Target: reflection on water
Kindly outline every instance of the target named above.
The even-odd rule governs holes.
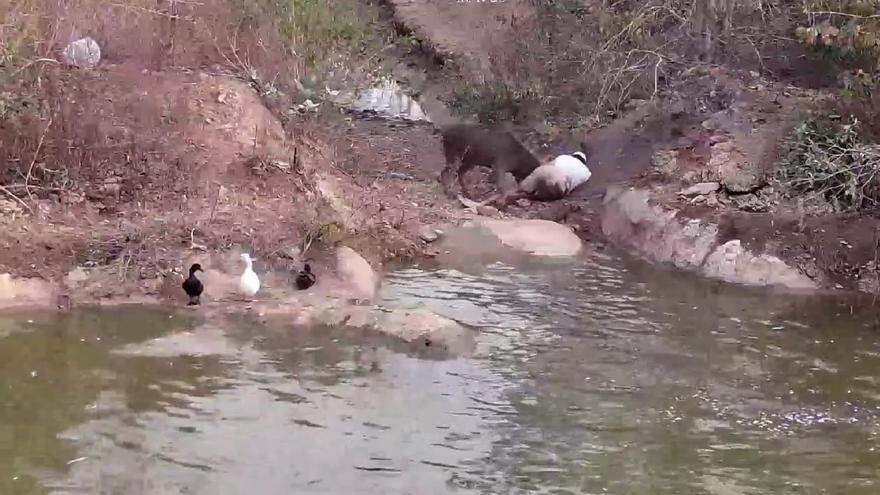
[[[880,336],[864,325],[865,316],[849,315],[848,306],[829,300],[776,298],[674,274],[659,274],[638,265],[623,267],[609,259],[579,267],[547,267],[526,271],[498,265],[483,274],[471,275],[450,270],[435,271],[433,284],[425,284],[425,274],[416,269],[400,271],[395,278],[395,296],[404,304],[425,303],[434,310],[480,328],[484,368],[511,385],[504,395],[504,410],[492,427],[501,437],[475,476],[459,476],[461,486],[476,486],[493,493],[831,493],[877,493],[880,476],[880,429],[877,422],[880,411]]]
[[[771,297],[602,258],[573,267],[556,265],[519,267],[496,264],[471,274],[449,269],[404,269],[393,274],[386,289],[386,306],[424,306],[480,330],[478,353],[469,359],[428,360],[401,352],[381,338],[339,329],[264,327],[243,320],[199,322],[157,310],[80,311],[65,315],[22,315],[0,318],[0,493],[286,493],[606,493],[629,494],[877,493],[880,480],[880,337],[873,328],[872,310],[846,301]]]

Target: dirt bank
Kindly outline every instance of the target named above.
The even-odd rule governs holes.
[[[434,247],[423,239],[426,226],[461,222],[475,216],[444,196],[436,179],[444,164],[439,141],[432,125],[359,118],[322,101],[316,108],[295,103],[309,97],[319,101],[323,90],[299,76],[305,63],[281,45],[243,36],[222,46],[205,46],[203,25],[184,37],[200,49],[141,54],[111,29],[105,33],[108,57],[91,71],[42,61],[34,88],[39,105],[18,93],[3,92],[2,171],[0,272],[27,282],[6,292],[36,302],[62,305],[133,297],[169,298],[169,281],[194,260],[243,251],[252,253],[269,273],[288,274],[311,256],[317,268],[331,270],[331,250],[339,241],[352,246],[376,266],[387,260],[433,255]],[[818,287],[877,291],[876,218],[866,213],[844,216],[804,208],[797,198],[786,198],[773,180],[781,141],[803,110],[828,97],[827,91],[801,89],[748,70],[695,63],[661,85],[658,78],[648,99],[631,99],[609,118],[584,117],[578,126],[563,128],[541,120],[513,129],[541,159],[587,145],[593,178],[570,197],[554,203],[519,202],[503,213],[482,211],[490,215],[551,220],[569,225],[586,241],[605,241],[601,220],[609,211],[602,200],[609,188],[635,186],[645,191],[661,218],[671,212],[684,224],[695,218],[712,229],[714,249],[737,240],[748,252],[777,259]],[[451,79],[472,81],[491,68],[512,37],[538,14],[529,2],[431,3],[393,0],[386,3],[393,17],[380,27],[422,44],[421,51],[394,49],[381,53],[385,67],[410,80],[417,91],[440,104]],[[658,261],[672,261],[650,255],[638,230],[627,226],[610,236],[613,241]],[[343,88],[364,75],[339,61],[330,63],[324,83]],[[486,171],[472,171],[470,180],[482,184],[477,193],[488,194]],[[704,194],[678,194],[701,182],[716,184]],[[249,39],[258,57],[234,60]]]
[[[377,124],[330,117],[323,123],[291,118],[285,128],[249,84],[231,75],[196,71],[156,71],[107,64],[96,71],[69,71],[59,75],[60,90],[69,95],[68,118],[77,122],[68,137],[83,144],[80,166],[69,169],[70,178],[53,184],[50,170],[59,150],[44,148],[33,167],[31,182],[7,183],[6,191],[16,191],[22,199],[1,198],[3,228],[0,273],[51,281],[64,289],[72,289],[67,275],[78,267],[104,279],[76,295],[78,299],[117,297],[134,293],[155,295],[156,280],[184,268],[183,260],[237,248],[251,252],[271,269],[290,270],[300,265],[305,256],[319,257],[336,242],[345,241],[374,261],[420,255],[426,244],[417,237],[420,226],[464,218],[465,213],[445,200],[429,173],[438,163],[439,152],[428,129],[413,127],[395,129]]]
[[[679,140],[654,142],[651,166],[639,177],[622,183],[645,193],[653,212],[643,225],[652,225],[655,243],[646,242],[645,231],[634,227],[643,222],[632,217],[629,226],[610,219],[604,231],[621,244],[655,261],[676,263],[675,256],[656,252],[660,244],[681,242],[678,231],[697,224],[701,232],[710,232],[707,247],[714,249],[735,242],[737,253],[744,253],[748,261],[736,254],[739,272],[712,269],[707,272],[705,263],[712,260],[707,251],[698,261],[681,267],[702,272],[709,276],[751,285],[780,285],[797,288],[847,289],[877,294],[877,218],[874,211],[838,213],[822,198],[793,195],[776,179],[785,137],[806,113],[819,107],[829,94],[805,90],[757,78],[753,74],[717,69],[710,74],[698,75],[685,87],[708,89],[707,76],[712,78],[712,91],[727,95],[728,100],[720,102],[714,111],[685,111],[701,120],[700,125],[688,131]],[[613,201],[607,203],[606,220],[620,212],[621,203]],[[680,109],[682,104],[673,98],[659,103],[662,107]],[[777,260],[770,265],[782,267],[767,272],[765,259]],[[697,247],[698,234],[688,248]]]
[[[728,265],[737,275],[715,266],[704,274],[739,283],[855,290],[878,293],[878,220],[874,212],[836,213],[821,201],[792,194],[775,179],[786,137],[804,116],[838,97],[828,80],[818,81],[808,57],[793,43],[779,49],[794,61],[783,68],[774,62],[757,66],[731,53],[744,46],[740,40],[727,46],[726,65],[692,63],[656,87],[650,99],[629,101],[615,119],[597,128],[586,115],[581,126],[562,130],[538,121],[516,131],[537,152],[550,155],[588,144],[593,179],[570,198],[551,204],[524,203],[509,209],[510,215],[557,220],[572,225],[585,239],[610,240],[654,261],[675,263],[674,256],[657,255],[657,245],[691,242],[674,238],[680,229],[657,228],[649,239],[638,222],[607,229],[603,232],[600,223],[619,212],[619,204],[600,202],[608,188],[633,187],[645,192],[655,216],[651,225],[665,224],[670,214],[681,229],[695,219],[709,231],[711,249],[729,246],[722,258],[739,261]],[[536,11],[525,3],[436,5],[437,15],[425,16],[418,8],[420,1],[390,1],[397,19],[449,59],[458,61],[465,67],[476,67],[505,50],[488,42],[483,50],[457,32],[466,29],[498,42],[517,35],[516,26],[536,17]],[[693,185],[714,182],[714,190],[703,194],[679,194]],[[710,249],[698,261],[681,266],[699,271],[710,258]],[[429,71],[428,84],[440,85],[449,74]],[[742,270],[754,260],[757,272],[745,276]],[[494,73],[486,78],[504,84],[504,76]],[[729,248],[734,245],[745,257],[733,256]],[[464,15],[468,21],[453,22]]]

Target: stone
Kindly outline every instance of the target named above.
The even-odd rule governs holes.
[[[507,219],[503,220],[487,219],[477,219],[475,224],[492,234],[504,245],[513,249],[539,256],[558,257],[566,257],[578,255],[582,249],[582,241],[569,227],[552,221],[541,220]]]
[[[698,195],[706,196],[721,189],[721,184],[718,182],[702,182],[689,187],[679,192],[678,194],[684,196],[700,196]]]
[[[101,59],[101,49],[98,43],[92,37],[86,37],[69,43],[62,52],[62,59],[65,64],[84,69],[91,69],[97,66]]]
[[[717,173],[721,185],[728,191],[732,193],[747,193],[752,192],[764,185],[765,180],[758,164],[744,156],[730,141],[724,141],[711,146],[711,154],[708,165],[709,170]]]
[[[50,283],[38,278],[23,278],[14,277],[8,273],[0,273],[0,308],[6,308],[18,306],[46,306],[50,304],[55,300],[56,294],[56,290]]]
[[[67,286],[75,286],[88,280],[89,278],[88,272],[81,266],[77,266],[72,270],[65,276],[65,282]]]
[[[695,219],[686,222],[678,220],[676,211],[664,209],[649,202],[650,194],[646,191],[638,189],[629,189],[609,188],[605,201],[605,207],[602,217],[602,229],[604,234],[615,242],[634,248],[643,256],[653,261],[665,263],[669,262],[681,269],[697,269],[714,246],[718,226]]]
[[[702,273],[706,276],[730,282],[756,286],[782,286],[792,289],[814,289],[818,287],[812,279],[789,266],[779,258],[768,254],[755,255],[743,247],[740,240],[736,239],[727,242],[716,249],[706,258],[702,268]]]
[[[370,300],[374,298],[378,288],[379,280],[377,275],[370,265],[359,253],[347,246],[340,246],[336,252],[336,270],[345,285],[352,290],[356,298]]]
[[[652,157],[652,166],[654,170],[663,175],[668,176],[674,175],[678,169],[678,150],[662,150],[655,153]]]
[[[307,325],[320,324],[332,326],[342,326],[367,329],[390,336],[412,345],[419,349],[442,351],[454,355],[469,355],[475,350],[475,333],[465,328],[455,321],[424,309],[410,309],[358,306],[339,303],[318,308],[308,308],[301,311],[297,323]]]
[[[718,207],[720,203],[719,202],[718,197],[716,193],[710,193],[706,198],[706,205],[710,207]]]
[[[769,205],[754,194],[740,194],[738,195],[731,195],[730,198],[735,207],[736,207],[742,211],[757,213],[769,211]]]
[[[395,309],[386,311],[376,311],[374,327],[380,331],[409,343],[413,343],[423,348],[434,348],[457,355],[466,354],[472,352],[475,345],[475,338],[474,333],[452,320],[423,309],[407,310]]]
[[[487,205],[478,205],[476,209],[478,215],[487,217],[496,218],[500,216],[500,212],[497,208]]]
[[[418,235],[424,242],[429,243],[436,242],[434,241],[438,240],[443,233],[443,231],[429,226],[423,226],[419,231]]]
[[[722,133],[728,133],[734,131],[735,125],[735,119],[734,112],[730,109],[725,109],[714,113],[701,123],[701,127],[706,131]]]
[[[663,208],[650,202],[650,193],[646,190],[611,187],[606,193],[602,218],[602,230],[609,239],[632,250],[651,261],[662,263],[671,263],[677,267],[695,272],[707,277],[740,284],[762,286],[781,286],[793,289],[813,289],[819,286],[797,269],[769,253],[753,253],[743,247],[740,240],[731,240],[717,247],[718,227],[715,223],[694,219],[687,220],[678,218],[677,211]]]

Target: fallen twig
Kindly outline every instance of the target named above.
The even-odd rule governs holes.
[[[870,19],[876,19],[880,18],[880,14],[868,15],[862,15],[842,12],[834,11],[815,11],[805,10],[805,13],[810,16],[819,15],[839,16],[865,20]]]
[[[36,148],[25,178],[24,188],[30,200],[34,200],[32,194],[30,193],[29,182],[32,175],[33,168],[36,162],[40,152],[46,135],[49,129],[53,122],[54,121],[50,118],[45,128],[41,134]]]
[[[57,60],[50,58],[38,58],[28,62],[21,67],[12,74],[12,78],[16,76],[31,66],[40,63],[49,63],[60,64]]]
[[[196,250],[207,251],[207,247],[205,245],[199,244],[194,242],[194,232],[195,228],[192,228],[190,234],[190,245],[189,249],[194,250]]]
[[[67,189],[58,187],[49,187],[30,185],[29,187],[30,189],[47,191],[63,191]],[[11,184],[4,186],[8,189],[21,189],[26,187],[25,184]]]
[[[473,212],[474,214],[478,214],[480,206],[485,206],[487,202],[477,202],[469,199],[459,194],[457,197],[458,200],[466,210]]]
[[[14,200],[26,208],[29,212],[33,214],[33,211],[29,205],[19,198],[5,187],[0,184],[0,191],[1,191]]]
[[[117,3],[110,3],[109,6],[116,7],[131,10],[158,16],[163,17],[174,20],[179,20],[192,21],[192,18],[185,18],[179,15],[175,14],[170,14],[166,12],[136,6],[128,5]]]

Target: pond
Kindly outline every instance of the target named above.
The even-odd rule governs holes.
[[[411,266],[392,273],[384,287],[385,306],[426,307],[475,329],[478,345],[472,356],[443,359],[413,354],[388,339],[354,330],[261,324],[246,317],[217,321],[161,308],[82,309],[68,313],[17,313],[0,316],[0,493],[118,494],[353,493],[573,493],[651,494],[878,493],[880,476],[880,341],[873,310],[862,302],[813,297],[776,296],[703,281],[602,254],[577,264],[489,264],[477,270]]]

